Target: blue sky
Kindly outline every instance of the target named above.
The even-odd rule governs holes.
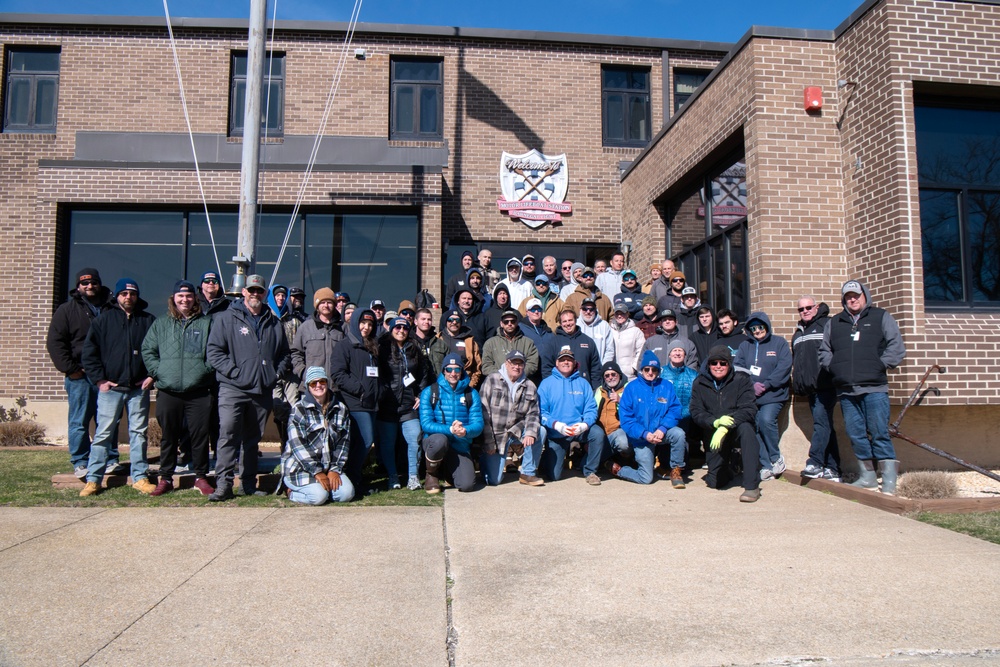
[[[466,0],[367,0],[362,5],[360,18],[362,22],[513,29],[732,42],[737,40],[753,25],[794,28],[833,29],[861,4],[863,0],[712,0],[703,3],[692,0],[549,0],[539,3],[482,2]],[[0,0],[0,12],[163,16],[162,0]],[[349,19],[354,4],[345,0],[277,0],[278,19],[340,21]],[[250,0],[169,0],[171,16],[219,18],[246,17]],[[274,0],[267,10],[270,18]]]

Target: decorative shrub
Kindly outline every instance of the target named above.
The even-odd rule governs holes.
[[[939,471],[915,471],[906,473],[900,476],[897,485],[897,495],[912,499],[940,499],[957,497],[959,491],[957,482],[952,475]]]
[[[8,421],[0,423],[0,447],[23,447],[45,445],[45,427],[32,420],[18,420],[16,421]]]

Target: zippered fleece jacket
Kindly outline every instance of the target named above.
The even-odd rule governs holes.
[[[144,311],[148,303],[139,298],[130,317],[119,305],[102,313],[92,323],[82,350],[82,364],[89,378],[95,385],[109,379],[123,390],[137,387],[149,375],[141,354],[143,341],[156,317]]]
[[[441,373],[436,380],[439,390],[439,397],[436,405],[431,405],[431,386],[426,387],[421,393],[419,410],[421,427],[425,437],[432,434],[442,434],[448,438],[449,446],[453,451],[470,456],[470,446],[474,438],[478,437],[483,432],[483,419],[480,395],[475,389],[471,389],[468,403],[465,393],[469,386],[469,378],[463,373],[454,390]],[[466,436],[461,438],[454,435],[450,429],[454,420],[460,421],[466,428]]]
[[[206,358],[208,341],[212,319],[208,316],[201,314],[193,318],[182,320],[169,316],[157,319],[152,325],[143,342],[142,357],[150,376],[154,378],[156,388],[176,393],[181,393],[210,387],[214,371]]]
[[[259,332],[253,318],[242,300],[233,303],[228,309],[216,316],[210,331],[207,352],[208,361],[216,370],[217,380],[247,394],[256,395],[270,394],[280,377],[288,373],[290,358],[289,347],[281,323],[267,307],[263,307]]]

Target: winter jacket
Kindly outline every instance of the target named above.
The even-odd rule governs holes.
[[[206,358],[216,370],[216,377],[220,384],[226,384],[248,394],[259,395],[270,393],[280,378],[290,373],[290,362],[289,347],[280,322],[267,307],[263,308],[258,330],[253,317],[242,300],[235,302],[214,321],[210,331]]]
[[[294,375],[300,382],[304,377],[307,367],[316,366],[324,368],[329,376],[332,372],[332,355],[337,346],[344,338],[340,314],[334,309],[330,323],[323,322],[316,313],[306,321],[299,325],[291,346],[291,362]]]
[[[657,315],[650,319],[646,317],[644,313],[640,310],[633,319],[634,319],[637,327],[643,334],[645,340],[647,340],[651,337],[656,334],[661,325],[661,321]]]
[[[439,337],[447,346],[447,352],[439,359],[435,360],[434,370],[439,370],[444,357],[449,353],[456,353],[463,361],[463,365],[472,387],[478,387],[482,379],[482,366],[481,349],[467,324],[463,323],[456,335],[452,336],[448,331],[444,321],[450,311],[446,311],[442,318]]]
[[[660,278],[652,282],[651,288],[648,293],[656,299],[658,300],[671,292],[671,287],[668,274],[662,273]]]
[[[675,311],[679,329],[690,339],[693,339],[693,333],[699,328],[698,311],[702,305],[699,299],[690,309],[682,306]]]
[[[698,372],[686,365],[678,368],[670,364],[662,367],[661,377],[672,384],[682,410],[681,420],[690,416],[690,400],[693,382],[698,377]]]
[[[633,320],[627,318],[622,326],[614,319],[609,323],[615,347],[615,360],[621,368],[624,375],[630,382],[637,376],[636,368],[641,357],[646,338]]]
[[[735,370],[749,374],[752,383],[761,382],[765,387],[765,392],[756,399],[758,405],[786,402],[789,397],[789,382],[792,365],[792,357],[789,345],[786,339],[772,333],[770,320],[764,312],[757,311],[751,314],[747,321],[751,322],[757,320],[764,323],[767,328],[767,336],[760,342],[747,332],[747,339],[742,343],[732,361]],[[750,367],[759,368],[759,373],[754,373]]]
[[[481,372],[484,377],[499,370],[503,365],[509,352],[516,349],[522,352],[525,356],[525,375],[532,376],[538,372],[540,367],[540,360],[539,353],[533,341],[525,335],[519,326],[515,331],[512,338],[507,338],[501,328],[496,329],[494,336],[488,339],[482,350],[482,357]]]
[[[432,387],[428,386],[421,392],[419,409],[421,428],[425,436],[433,434],[441,434],[447,437],[450,448],[456,452],[469,455],[471,442],[483,432],[483,418],[480,394],[474,389],[470,388],[469,379],[464,373],[454,388],[448,383],[443,374],[439,374],[436,381],[438,388],[438,401],[432,406]],[[450,429],[455,420],[461,421],[466,430],[466,435],[462,437],[455,436]],[[467,402],[466,389],[470,389]]]
[[[484,425],[482,433],[483,437],[483,451],[487,454],[499,453],[506,454],[508,435],[519,439],[523,436],[530,436],[537,439],[539,435],[540,413],[537,386],[522,373],[517,382],[511,382],[507,374],[506,367],[501,367],[498,371],[490,373],[483,382],[480,393]]]
[[[601,318],[600,315],[595,315],[594,320],[589,324],[586,323],[582,315],[577,318],[577,323],[581,331],[592,338],[595,342],[598,352],[601,365],[602,364],[615,360],[615,346],[614,341],[609,323]]]
[[[410,337],[418,347],[428,361],[431,370],[433,371],[440,368],[444,358],[450,351],[446,343],[437,335],[436,331],[433,327],[427,332],[428,338],[422,338],[417,335],[415,326],[411,331]]]
[[[524,278],[522,266],[522,271],[517,280],[513,281],[510,279],[508,270],[507,276],[499,283],[506,285],[510,296],[510,306],[516,310],[522,301],[528,298],[532,287],[531,283]],[[507,262],[508,267],[516,260],[512,259]]]
[[[613,306],[611,301],[608,296],[602,293],[599,289],[595,288],[593,293],[581,285],[578,285],[574,291],[565,300],[565,307],[570,308],[579,316],[581,307],[584,300],[590,299],[594,300],[597,312],[600,317],[605,320],[609,320],[613,313]]]
[[[757,407],[751,378],[744,373],[735,372],[730,366],[728,375],[719,382],[714,379],[707,368],[698,375],[692,386],[690,406],[690,414],[692,419],[704,433],[709,434],[715,431],[714,421],[727,414],[734,419],[734,426],[728,429],[733,432],[739,424],[745,423],[754,424],[757,411]]]
[[[142,357],[150,377],[154,378],[156,388],[170,392],[180,393],[212,387],[214,370],[206,359],[208,339],[210,333],[211,317],[201,314],[195,317],[183,320],[170,316],[163,317],[154,321],[142,344]]]
[[[144,310],[148,304],[141,297],[137,302],[134,310],[129,316],[119,305],[101,313],[93,322],[85,340],[81,357],[83,366],[89,378],[95,385],[107,380],[116,383],[122,391],[139,386],[149,375],[142,357],[142,342],[156,318]]]
[[[581,331],[579,327],[575,327],[574,331],[568,335],[562,328],[557,329],[554,335],[548,344],[548,349],[542,355],[542,378],[547,378],[553,371],[558,354],[561,348],[568,345],[572,348],[580,375],[595,389],[600,385],[602,379],[600,374],[601,364],[599,353],[595,341]]]
[[[640,440],[645,443],[645,435],[659,430],[664,434],[679,423],[682,413],[682,408],[671,383],[659,378],[651,381],[640,375],[635,381],[629,382],[626,386],[619,403],[619,415],[622,428],[630,439]]]
[[[714,347],[719,339],[719,333],[714,313],[712,313],[712,326],[706,331],[697,322],[690,337],[696,348],[700,362],[706,359],[711,348]]]
[[[414,406],[422,390],[433,382],[435,378],[430,362],[422,353],[419,347],[411,338],[407,338],[401,348],[390,335],[380,340],[379,349],[379,368],[387,370],[386,386],[379,404],[378,419],[391,422],[399,422],[408,421],[419,417],[417,410]],[[413,380],[407,382],[408,377]]]
[[[625,270],[617,271],[609,267],[603,272],[597,275],[595,281],[595,287],[597,288],[611,300],[622,291],[622,282],[621,275]],[[641,290],[641,286],[636,288]]]
[[[819,365],[819,350],[822,343],[824,330],[829,318],[829,306],[825,303],[819,303],[816,315],[808,324],[800,320],[791,341],[793,357],[792,390],[798,396],[808,396],[823,391],[833,390],[832,379],[828,371]]]
[[[476,321],[477,329],[473,333],[476,338],[484,344],[496,331],[506,307],[501,307],[497,305],[497,293],[501,291],[507,293],[509,303],[510,292],[506,285],[502,283],[494,287],[492,299],[490,306],[483,311]]]
[[[694,343],[685,337],[678,329],[672,335],[665,332],[654,335],[645,341],[642,351],[650,350],[655,353],[662,367],[669,365],[669,351],[674,343],[679,343],[685,348],[685,364],[693,369],[698,370],[698,353]]]
[[[292,408],[288,422],[288,439],[287,446],[281,457],[282,474],[298,487],[315,482],[316,473],[333,471],[343,473],[350,447],[350,423],[349,412],[346,406],[331,396],[324,410],[310,393],[306,392]]]
[[[847,310],[842,298],[843,311],[830,319],[824,330],[824,336],[819,352],[820,364],[830,372],[838,394],[854,395],[888,391],[887,369],[898,367],[905,357],[906,351],[898,325],[893,317],[887,311],[872,306],[867,286],[861,286],[868,305],[859,313],[856,321]]]
[[[218,315],[226,310],[231,306],[232,301],[222,293],[210,302],[205,297],[203,293],[199,290],[198,297],[201,307],[202,313],[209,316],[214,320]]]
[[[374,317],[374,311],[366,309],[359,312],[355,311],[348,323],[348,331],[345,339],[338,344],[331,355],[331,377],[341,394],[341,398],[351,412],[375,412],[379,405],[389,371],[379,363],[379,358],[365,347],[359,327],[362,313],[370,313]]]
[[[544,298],[532,287],[529,297],[522,301],[517,308],[522,317],[526,317],[527,310],[526,309],[528,301],[533,298],[539,299],[542,304],[543,316],[543,320],[550,328],[554,329],[558,327],[559,313],[565,308],[565,304],[555,291],[550,287]]]
[[[551,373],[544,379],[539,387],[539,399],[542,425],[552,430],[551,435],[561,436],[554,428],[556,422],[567,425],[583,422],[591,427],[597,420],[597,406],[594,396],[594,389],[576,370],[567,377],[562,375],[556,368]]]
[[[102,286],[98,294],[99,305],[92,308],[77,289],[72,290],[68,300],[57,308],[50,323],[46,341],[47,350],[57,370],[66,375],[70,375],[83,370],[81,358],[84,343],[94,319],[101,313],[116,307],[116,302],[110,298],[110,290],[106,287]]]
[[[628,381],[622,370],[615,361],[605,363],[602,367],[602,384],[594,391],[594,397],[597,404],[597,416],[596,423],[600,424],[607,435],[621,427],[618,411],[618,400],[612,400],[616,397],[620,400],[623,391]],[[618,385],[612,388],[603,381],[603,374],[609,370],[613,370],[619,374],[620,379]]]
[[[671,292],[657,298],[657,313],[661,312],[666,309],[670,309],[676,312],[679,311],[682,306],[682,301],[679,295]]]

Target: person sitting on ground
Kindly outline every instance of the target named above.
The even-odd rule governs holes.
[[[687,439],[689,462],[692,457],[692,446],[700,450],[699,446],[701,442],[700,431],[693,423],[690,417],[690,399],[692,385],[698,374],[695,370],[686,365],[686,354],[683,344],[676,342],[670,345],[668,354],[669,362],[661,371],[661,377],[671,383],[681,405],[681,414],[678,421],[678,426],[684,430]]]
[[[475,471],[470,449],[473,439],[480,435],[483,429],[483,419],[480,394],[471,387],[460,357],[454,353],[449,353],[443,360],[441,372],[435,383],[427,387],[421,392],[419,404],[420,424],[425,437],[422,442],[426,460],[425,491],[429,494],[440,493],[439,477],[450,477],[455,487],[464,492],[472,491],[475,481]]]
[[[760,498],[759,457],[759,446],[754,426],[757,409],[752,382],[748,375],[733,371],[731,354],[725,345],[719,345],[711,349],[705,365],[692,386],[690,409],[692,420],[702,431],[702,437],[710,442],[706,453],[708,470],[705,481],[709,488],[724,489],[735,475],[728,461],[735,447],[741,449],[743,494],[739,497],[741,502],[754,502]]]
[[[488,485],[498,485],[502,480],[508,457],[513,454],[522,456],[519,483],[531,486],[540,486],[545,484],[536,474],[545,438],[545,430],[541,427],[537,386],[526,377],[526,357],[520,350],[511,349],[499,369],[489,374],[483,382],[481,396],[484,427],[480,468]]]
[[[329,501],[348,502],[354,497],[354,485],[344,472],[350,448],[350,422],[347,406],[335,398],[329,387],[329,379],[323,367],[313,366],[306,369],[304,380],[307,389],[291,410],[288,426],[288,446],[282,454],[281,461],[282,479],[288,490],[288,497],[292,502],[313,505],[321,505]]]

